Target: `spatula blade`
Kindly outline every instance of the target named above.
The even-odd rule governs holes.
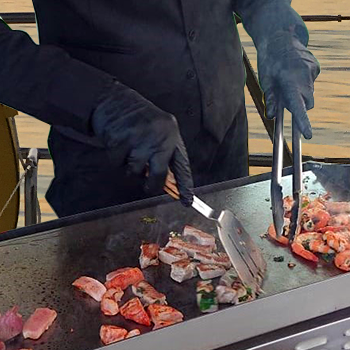
[[[252,239],[232,212],[228,210],[221,211],[218,221],[218,226],[219,236],[225,250],[231,260],[232,264],[243,283],[247,286],[253,289],[255,293],[259,292],[260,287],[266,268],[266,263],[260,250]]]

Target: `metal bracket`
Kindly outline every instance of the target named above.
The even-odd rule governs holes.
[[[24,198],[25,204],[25,226],[36,224],[38,221],[37,195],[37,187],[38,165],[38,149],[32,147],[29,152],[25,162],[26,167],[28,167],[28,171],[25,177],[25,187],[24,192],[25,200]]]

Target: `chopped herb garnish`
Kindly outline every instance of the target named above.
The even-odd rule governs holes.
[[[248,294],[247,294],[243,296],[238,299],[240,301],[238,302],[243,302],[248,300],[249,296]]]
[[[252,296],[252,289],[250,287],[246,287],[246,291],[249,296]]]
[[[310,251],[310,240],[308,239],[304,241],[303,240],[302,245],[305,249]]]
[[[284,260],[284,256],[276,256],[273,258],[275,262],[283,262]]]
[[[146,216],[145,216],[141,218],[141,221],[144,223],[149,224],[156,223],[157,221],[157,219],[155,218],[150,217]]]
[[[331,254],[325,253],[326,254],[322,254],[322,257],[324,261],[329,262],[333,260],[335,256],[335,254]]]

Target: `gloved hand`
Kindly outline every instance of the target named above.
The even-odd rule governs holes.
[[[320,71],[320,67],[318,62],[308,49],[302,44],[298,37],[291,32],[287,31],[281,31],[272,36],[265,45],[258,50],[258,71],[260,84],[264,92],[266,113],[267,118],[272,119],[276,115],[277,104],[281,99],[284,107],[288,109],[296,120],[300,130],[306,139],[311,139],[312,135],[311,125],[306,111],[314,107],[314,82]]]
[[[163,111],[135,91],[116,81],[110,91],[104,96],[92,115],[91,122],[93,131],[110,151],[112,161],[118,166],[124,165],[128,167],[128,171],[135,174],[146,174],[146,166],[149,166],[149,175],[145,181],[145,191],[150,194],[160,194],[164,185],[169,166],[173,173],[178,184],[181,202],[186,206],[192,205],[192,194],[193,182],[188,157],[175,117]]]

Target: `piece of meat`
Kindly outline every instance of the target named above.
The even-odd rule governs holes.
[[[205,313],[209,313],[214,312],[218,310],[218,301],[216,295],[216,293],[212,284],[211,285],[211,280],[206,280],[208,281],[198,281],[197,283],[196,292],[197,300],[197,304],[201,312]]]
[[[103,296],[106,292],[107,290],[105,286],[100,282],[97,280],[90,277],[84,276],[82,276],[73,282],[72,285],[79,289],[81,291],[87,294],[97,301],[99,302],[101,301]]]
[[[181,238],[175,237],[174,238],[170,238],[168,243],[167,243],[166,247],[173,247],[181,250],[186,252],[189,256],[193,257],[196,252],[207,253],[212,253],[213,249],[214,249],[213,246],[205,245],[201,245],[193,243],[183,241]]]
[[[55,319],[56,319],[57,315],[56,311],[48,308],[37,308],[34,312],[25,323],[23,329],[23,335],[25,339],[28,338],[36,340],[40,338],[43,333],[51,326]]]
[[[131,299],[120,308],[120,312],[121,314],[124,318],[129,319],[137,323],[142,324],[148,326],[150,326],[150,320],[139,298],[135,297],[135,298]]]
[[[0,350],[6,350],[6,346],[4,342],[0,341]]]
[[[187,225],[184,227],[183,234],[184,237],[188,237],[194,240],[194,243],[201,244],[199,245],[204,245],[213,246],[213,249],[216,249],[215,237],[209,234],[191,226]]]
[[[154,324],[155,325],[153,329],[157,329],[177,323],[182,322],[183,320],[183,314],[179,311],[172,307],[164,305],[154,304],[152,304],[148,306],[147,311],[151,319]]]
[[[126,338],[130,338],[141,334],[140,330],[138,329],[134,329],[129,332],[128,333],[126,337]]]
[[[119,312],[119,308],[118,304],[114,299],[106,297],[103,297],[101,301],[100,308],[104,315],[109,316],[114,316],[118,314]]]
[[[224,275],[220,278],[219,283],[219,284],[224,286],[231,287],[234,281],[236,281],[238,278],[238,276],[236,272],[232,267],[230,270],[226,271]]]
[[[133,284],[135,284],[143,280],[144,280],[144,276],[142,272],[139,268],[124,268],[114,271],[107,275],[107,281],[105,284],[107,288],[107,289],[119,287],[123,290],[124,290],[129,286]]]
[[[228,303],[235,304],[237,300],[237,290],[236,290],[232,288],[224,285],[218,285],[216,288],[217,299],[219,303]]]
[[[111,298],[117,302],[119,302],[122,298],[124,294],[124,291],[119,287],[115,287],[117,288],[112,288],[107,290],[103,297],[106,297]]]
[[[128,271],[134,268],[128,267],[124,267],[126,268],[121,268],[113,271],[107,274],[106,277],[106,282],[110,281],[111,280],[118,275],[126,271]]]
[[[201,253],[196,252],[194,256],[195,259],[205,264],[212,264],[224,266],[226,268],[230,268],[231,266],[231,262],[227,254],[222,252],[216,253],[207,254]]]
[[[147,305],[155,303],[162,304],[166,304],[166,296],[162,293],[158,292],[154,287],[147,282],[145,281],[140,281],[140,282],[132,286],[132,291],[134,295],[140,298],[144,305]]]
[[[249,301],[255,299],[255,295],[252,295],[252,292],[250,288],[246,288],[242,283],[240,279],[237,278],[237,280],[233,282],[232,287],[237,293],[235,304],[239,304],[243,302]]]
[[[159,263],[158,257],[159,255],[159,245],[154,243],[149,243],[151,244],[142,244],[140,248],[141,250],[141,254],[139,260],[141,269],[144,269],[152,265],[158,265]]]
[[[182,282],[197,276],[196,265],[196,263],[190,261],[190,259],[183,259],[172,264],[171,266],[171,270],[170,277],[177,282],[181,283]]]
[[[105,294],[103,295],[100,306],[103,313],[108,316],[113,316],[119,313],[119,308],[118,303],[122,298],[124,294],[123,290],[119,287],[115,287],[117,288],[112,288],[107,290]]]
[[[117,326],[111,325],[102,325],[100,328],[100,338],[103,344],[107,345],[125,339],[128,333],[129,332],[125,329]]]
[[[0,316],[0,341],[4,342],[13,338],[22,332],[23,326],[23,321],[22,317],[18,312],[18,306],[14,306],[13,308],[7,311],[4,315]]]
[[[187,259],[188,257],[187,253],[176,248],[172,247],[164,247],[166,248],[162,248],[159,252],[159,260],[166,264],[172,265],[171,264],[180,260]]]
[[[211,279],[222,276],[226,271],[224,267],[218,265],[210,264],[201,264],[203,263],[199,264],[196,267],[201,278],[202,279],[206,280],[207,279]]]

